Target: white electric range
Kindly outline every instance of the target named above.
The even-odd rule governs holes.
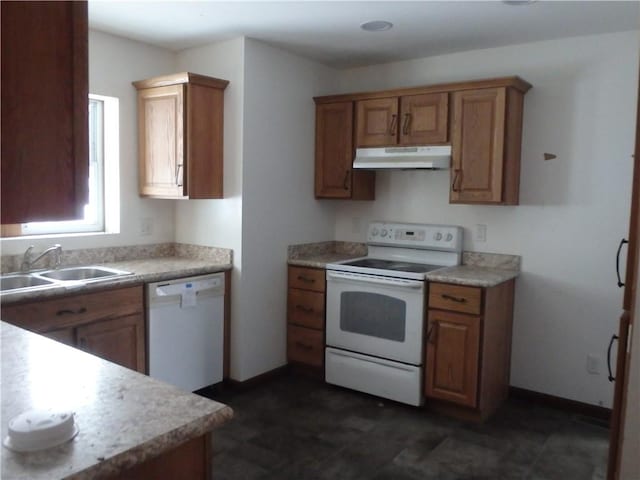
[[[413,405],[422,405],[423,351],[423,331],[426,308],[426,272],[461,264],[463,233],[461,226],[374,222],[369,225],[367,237],[368,257],[327,265],[327,275],[325,378],[327,382]]]

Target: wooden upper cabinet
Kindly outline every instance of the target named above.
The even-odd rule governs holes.
[[[400,98],[401,108],[401,122],[399,130],[399,144],[404,145],[427,145],[442,144],[448,142],[448,93],[443,93],[426,94],[405,96]]]
[[[516,76],[391,90],[314,97],[317,107],[316,152],[316,198],[331,198],[373,199],[373,172],[350,169],[354,149],[373,147],[451,145],[452,158],[450,192],[450,203],[475,204],[518,205],[523,107],[524,95],[532,86]],[[355,105],[355,119],[351,119],[352,111],[351,105]]]
[[[354,155],[353,140],[354,131],[353,126],[353,101],[331,103],[321,103],[316,106],[315,170],[315,197],[320,198],[370,200],[374,199],[375,173],[368,171],[354,171],[352,167]]]
[[[1,2],[1,128],[1,224],[13,224],[34,221],[50,221],[82,218],[88,198],[88,25],[87,2]]]
[[[229,81],[188,73],[182,73],[135,82],[134,86],[138,89],[139,190],[142,197],[210,199],[223,197],[223,119],[224,91]]]
[[[448,136],[448,93],[430,93],[397,97],[367,99],[356,102],[357,147],[370,147],[404,145],[424,145],[441,144],[447,142]]]
[[[184,101],[184,85],[173,85],[168,86],[141,90],[138,95],[140,145],[139,164],[139,187],[141,195],[167,197],[184,197],[184,123],[183,119]]]
[[[342,102],[340,103],[318,105],[316,109],[316,139],[315,143],[316,153],[315,195],[319,197],[342,198],[351,198],[351,178],[353,155],[352,133],[353,129],[353,102]]]
[[[356,102],[356,108],[357,112],[356,119],[357,130],[356,147],[370,147],[394,145],[397,144],[398,130],[398,97],[391,98],[369,99]]]
[[[518,204],[520,168],[520,148],[522,128],[523,93],[513,88],[501,87],[460,91],[453,94],[452,163],[450,197],[450,203]]]

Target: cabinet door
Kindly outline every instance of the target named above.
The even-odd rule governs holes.
[[[353,145],[352,141],[353,129],[353,102],[340,102],[338,103],[318,104],[316,110],[315,173],[315,196],[321,198],[351,198],[352,179]]]
[[[169,198],[180,198],[185,196],[186,186],[186,180],[184,160],[184,88],[182,84],[138,90],[139,173],[139,190],[141,196],[149,196]]]
[[[73,328],[65,328],[61,329],[58,329],[42,333],[42,335],[53,340],[57,341],[72,347],[76,345],[75,332]]]
[[[187,93],[186,122],[186,144],[185,148],[187,159],[184,166],[183,172],[185,176],[188,196],[193,199],[208,199],[223,198],[223,135],[224,89],[195,84],[186,85]]]
[[[506,88],[492,88],[454,92],[453,97],[452,161],[450,203],[500,203],[503,198],[504,150],[506,103]]]
[[[144,323],[144,317],[141,313],[108,320],[99,321],[89,325],[77,327],[77,340],[79,348],[102,358],[143,373],[145,372],[145,361],[144,348],[145,344]]]
[[[88,31],[87,2],[7,2],[1,2],[1,119],[2,129],[1,156],[1,215],[3,224],[74,219],[83,217],[88,195]]]
[[[446,143],[448,138],[448,93],[436,93],[432,94],[413,95],[401,97],[401,106],[400,145],[427,145]]]
[[[398,141],[398,97],[374,99],[356,101],[356,107],[357,114],[356,119],[357,132],[356,143],[356,147],[370,147],[396,145]]]
[[[445,400],[467,406],[477,407],[477,396],[479,361],[480,317],[436,311],[429,311],[426,366],[425,371],[425,393],[427,397]]]

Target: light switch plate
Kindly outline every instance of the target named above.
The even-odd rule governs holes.
[[[592,354],[588,354],[590,355],[587,355],[587,371],[588,373],[596,375],[600,373],[600,358],[596,355]]]
[[[140,235],[143,236],[147,236],[152,235],[153,231],[153,219],[148,217],[140,219]]]
[[[476,224],[475,229],[475,240],[478,242],[486,242],[487,230],[487,225],[485,224]]]

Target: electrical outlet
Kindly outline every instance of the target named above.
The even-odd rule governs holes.
[[[477,224],[475,227],[475,240],[478,242],[486,242],[487,230],[487,225],[485,224]]]
[[[587,354],[587,372],[590,374],[596,375],[600,373],[600,370],[601,360],[599,356],[593,354],[589,354],[588,356]]]
[[[361,232],[362,224],[362,219],[359,217],[352,217],[352,233],[356,234]]]
[[[148,218],[142,218],[140,221],[140,235],[143,236],[148,236],[152,234],[153,232],[153,220],[154,219],[146,217]]]

